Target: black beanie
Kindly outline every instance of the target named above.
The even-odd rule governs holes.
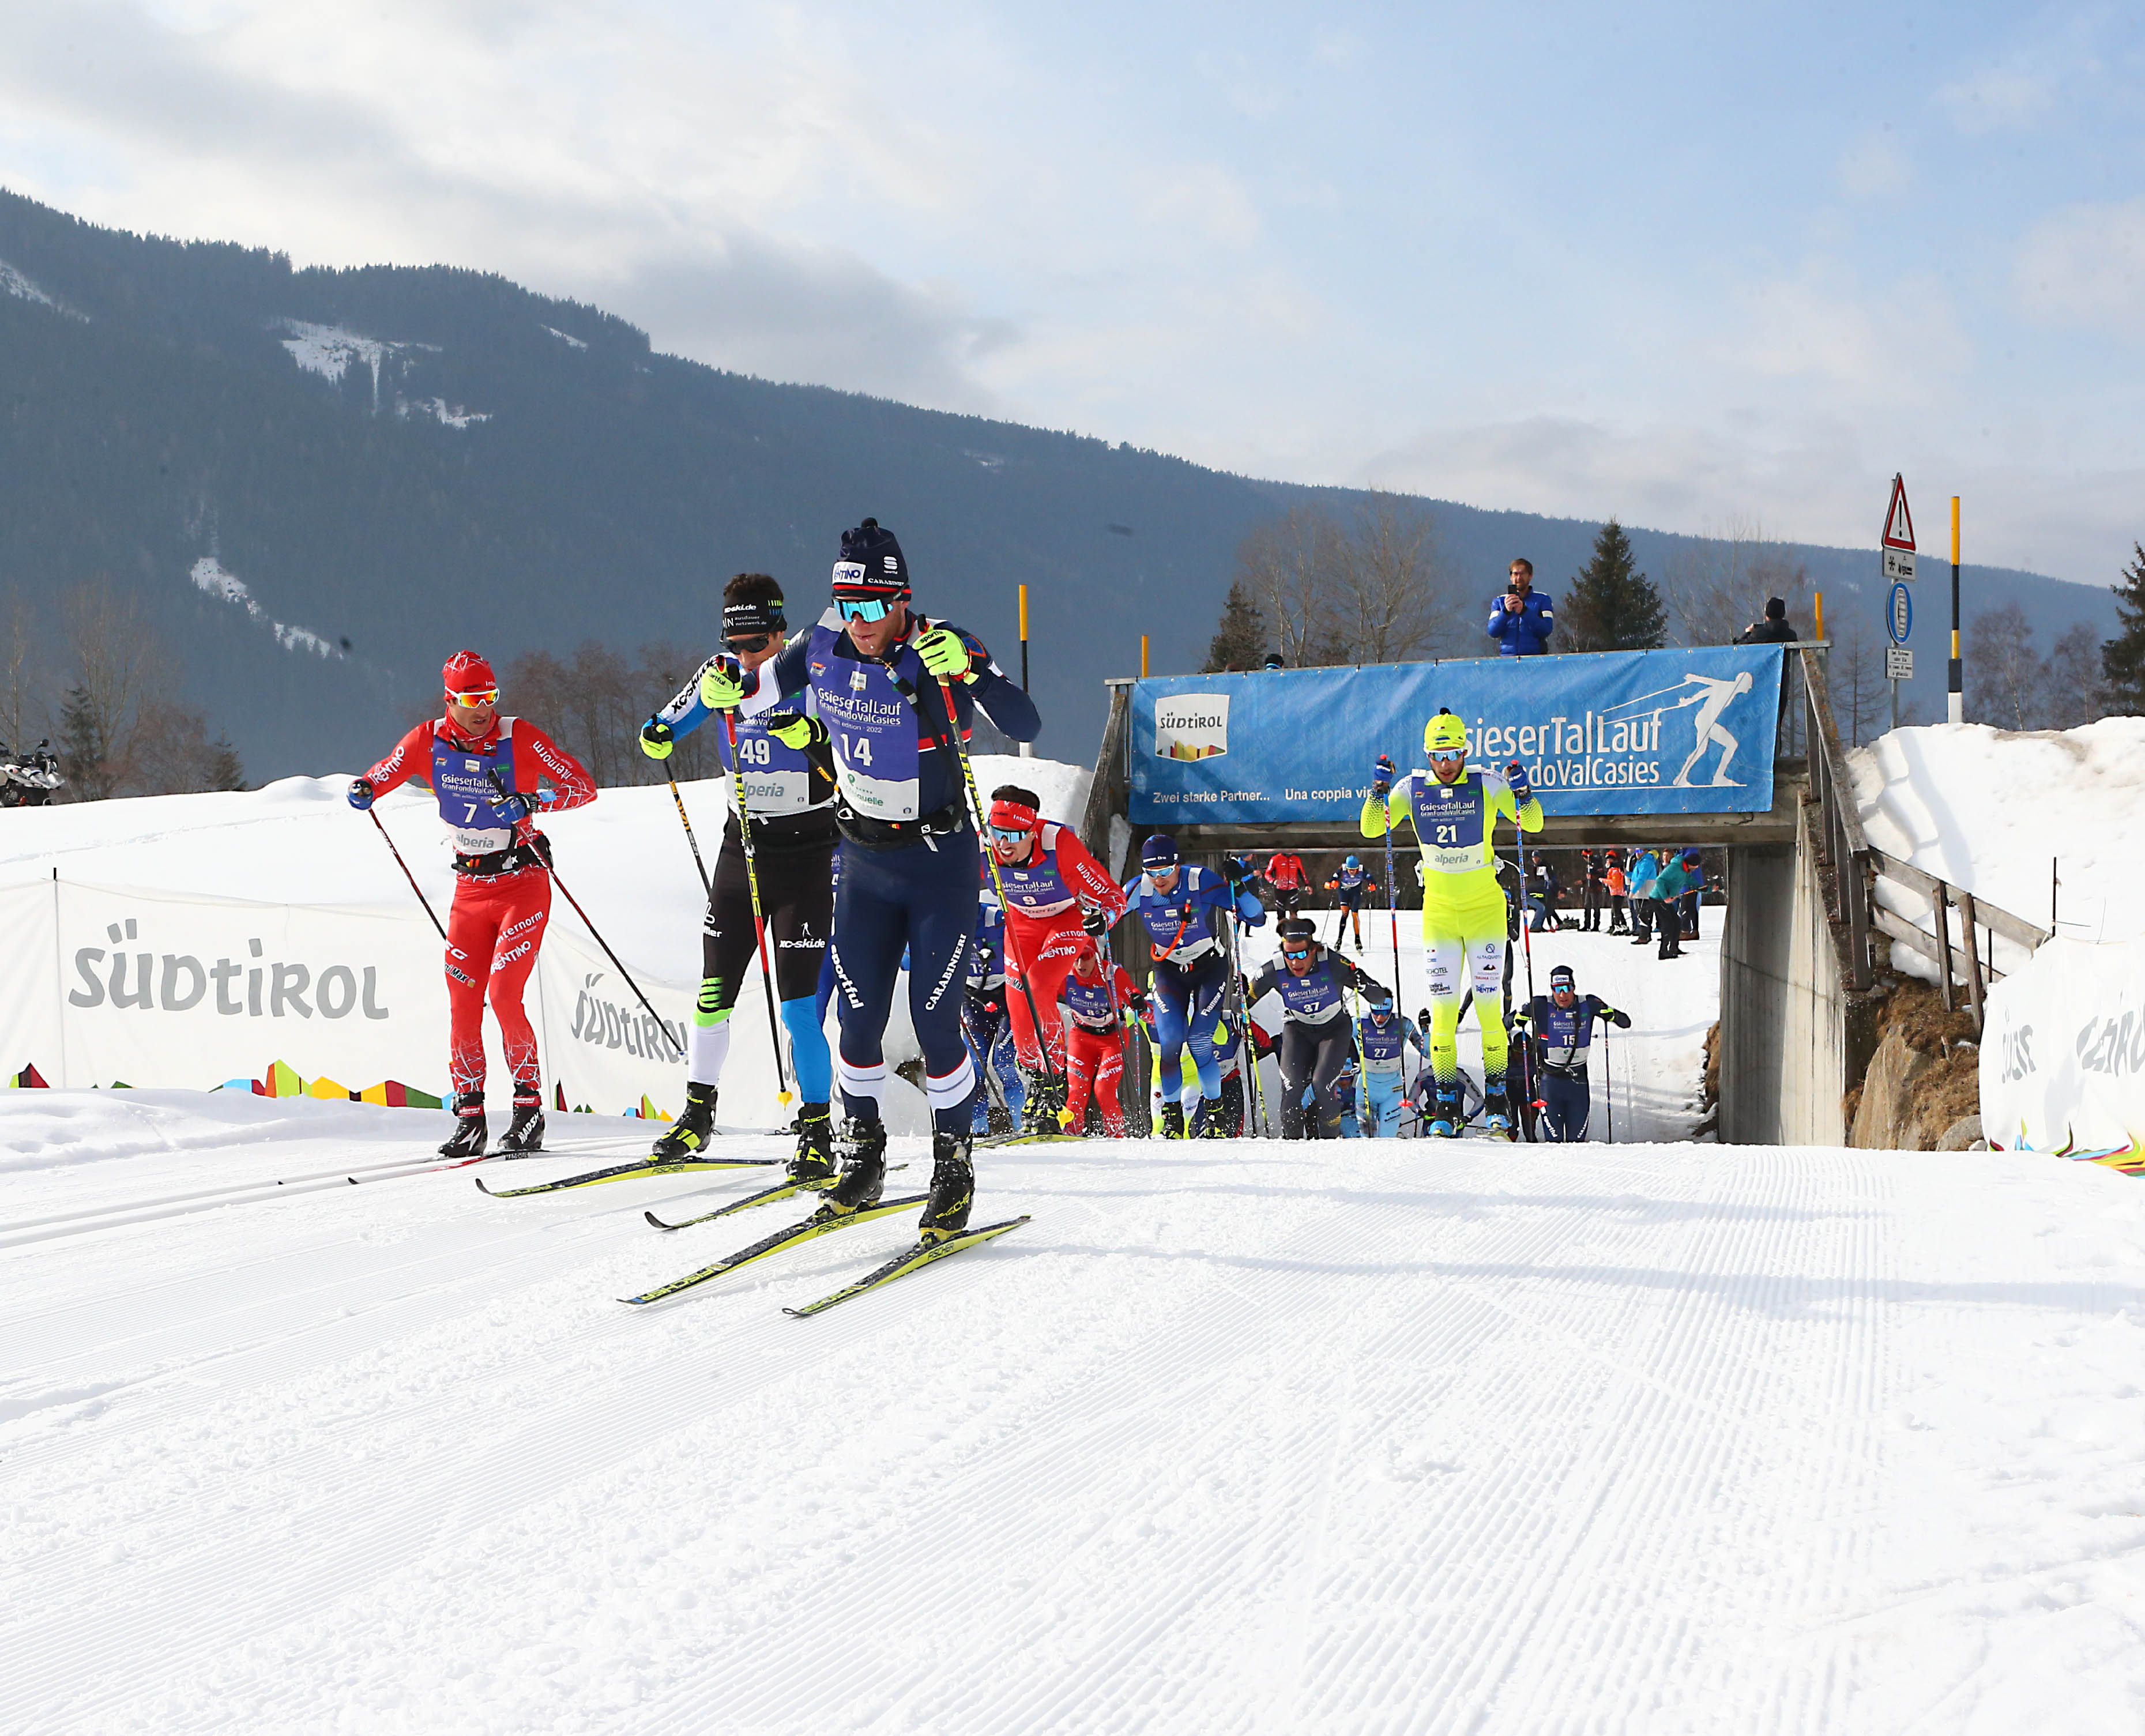
[[[1786,608],[1784,599],[1775,597],[1768,599],[1764,611],[1766,619],[1784,620],[1786,614]]]
[[[896,537],[868,516],[859,526],[842,533],[840,558],[833,570],[833,590],[837,598],[907,599],[910,593],[908,570]]]

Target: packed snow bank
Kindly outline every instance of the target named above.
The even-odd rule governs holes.
[[[2128,939],[2145,932],[2145,906],[2137,897],[2138,865],[2145,857],[2145,718],[2110,718],[2069,731],[2013,734],[1979,725],[1935,725],[1895,730],[1848,755],[1861,818],[1870,843],[2043,928],[2049,923],[2052,866],[2059,876],[2058,932],[2088,941]],[[1900,904],[1900,913],[1928,926],[1926,905],[1917,898]],[[1998,940],[1998,961],[2023,962],[2015,948]]]
[[[11,1729],[695,1732],[1409,1731],[2084,1735],[2145,1724],[2145,1535],[2134,1444],[2145,1430],[2145,1189],[2106,1170],[2003,1154],[1249,1142],[986,1153],[978,1214],[1035,1213],[1020,1232],[810,1321],[784,1318],[900,1243],[898,1222],[854,1230],[651,1311],[613,1301],[755,1238],[787,1208],[666,1236],[640,1213],[690,1197],[700,1210],[754,1185],[638,1181],[528,1201],[485,1200],[463,1172],[425,1174],[16,1246],[0,1266],[0,1726]],[[355,1110],[297,1105],[326,1130],[277,1145],[204,1121],[159,1124],[181,1150],[7,1177],[12,1221],[92,1179],[102,1204],[381,1157],[380,1142],[333,1149]],[[137,1102],[75,1097],[84,1139],[133,1140]],[[495,1185],[561,1174],[604,1156],[600,1136],[571,1155],[480,1171]],[[63,1100],[0,1096],[0,1127]]]

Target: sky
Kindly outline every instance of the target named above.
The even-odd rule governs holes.
[[[1874,545],[1894,471],[1904,471],[1924,550],[1946,557],[1948,496],[1962,495],[1966,558],[2111,584],[2145,528],[2145,9],[2113,5],[1321,5],[691,4],[678,0],[11,0],[0,16],[0,184],[107,226],[281,248],[300,264],[454,263],[603,306],[647,329],[656,347],[727,368],[1125,440],[1238,472],[1699,533],[1752,526],[1792,541]]]

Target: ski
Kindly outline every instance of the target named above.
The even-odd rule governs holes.
[[[652,1226],[666,1231],[674,1231],[709,1221],[804,1192],[818,1192],[833,1186],[836,1177],[805,1182],[784,1182],[729,1203],[716,1210],[676,1222],[662,1220],[651,1210],[643,1214]],[[888,1166],[889,1175],[906,1168],[906,1163]]]
[[[825,1216],[819,1213],[778,1231],[721,1260],[649,1291],[620,1300],[631,1305],[642,1306],[664,1300],[741,1266],[822,1235],[924,1205],[928,1196],[920,1195],[880,1203],[842,1216]]]
[[[641,1160],[595,1171],[530,1186],[495,1191],[489,1187],[482,1177],[475,1178],[480,1189],[491,1197],[503,1199],[549,1193],[606,1182],[635,1178],[696,1175],[714,1171],[778,1165],[779,1159],[690,1159]]]
[[[1051,1143],[1087,1143],[1087,1136],[1067,1133],[1025,1133],[1001,1136],[991,1136],[972,1141],[972,1149],[996,1149],[1008,1147]]]
[[[784,1308],[784,1313],[795,1318],[811,1316],[951,1255],[994,1238],[1032,1221],[1031,1216],[1023,1216],[932,1243],[918,1243],[863,1277],[823,1298],[799,1308]]]

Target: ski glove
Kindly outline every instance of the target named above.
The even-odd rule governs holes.
[[[763,721],[767,733],[794,750],[804,750],[826,743],[829,738],[825,725],[817,719],[795,711],[783,710],[769,714]]]
[[[1374,770],[1373,794],[1382,798],[1390,793],[1396,772],[1396,766],[1389,756],[1381,754],[1377,759]]]
[[[958,635],[945,627],[933,629],[917,641],[916,649],[928,671],[942,680],[968,679],[971,670],[971,654]]]
[[[711,661],[702,674],[699,688],[703,704],[712,711],[731,711],[743,704],[744,691],[739,667],[729,659],[718,659]]]
[[[640,734],[641,749],[648,757],[659,761],[668,759],[673,751],[676,734],[670,724],[654,717],[642,726]]]
[[[1612,1007],[1603,1007],[1595,1017],[1610,1020],[1617,1028],[1630,1029],[1631,1021],[1628,1013]]]
[[[1239,888],[1256,877],[1256,869],[1243,857],[1234,855],[1224,855],[1222,866],[1225,877],[1232,890]]]
[[[1515,760],[1508,764],[1506,769],[1506,778],[1515,797],[1519,802],[1525,803],[1532,794],[1525,767],[1521,763]]]
[[[518,824],[527,819],[541,804],[540,798],[523,792],[514,792],[495,798],[494,805],[497,812],[506,818],[510,824]]]
[[[361,811],[369,810],[374,802],[376,793],[374,787],[368,779],[360,777],[352,781],[347,791],[347,799],[353,808]]]
[[[1082,925],[1085,931],[1091,935],[1100,936],[1107,934],[1112,925],[1108,918],[1101,909],[1088,908],[1083,911]]]

